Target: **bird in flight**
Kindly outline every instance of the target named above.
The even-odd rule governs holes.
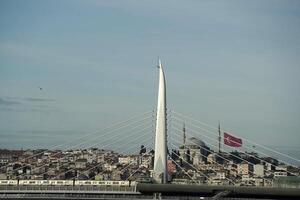
[[[41,90],[43,90],[43,88],[41,87],[37,87]]]

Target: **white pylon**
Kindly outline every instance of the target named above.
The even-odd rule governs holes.
[[[160,60],[158,61],[159,75],[159,83],[158,94],[157,113],[156,122],[155,143],[155,148],[153,178],[158,182],[166,183],[168,175],[167,174],[167,145],[166,124],[166,91],[165,78],[163,68]]]

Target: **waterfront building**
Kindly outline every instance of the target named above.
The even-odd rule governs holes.
[[[265,172],[264,167],[265,166],[261,164],[257,164],[253,166],[253,173],[258,177],[263,177],[265,173],[263,172]]]

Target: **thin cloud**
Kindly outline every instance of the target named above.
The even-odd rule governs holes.
[[[16,101],[6,100],[2,98],[0,98],[0,105],[9,106],[11,106],[21,104],[21,103]]]
[[[57,100],[49,98],[45,98],[29,97],[3,97],[5,98],[0,98],[1,99],[5,101],[11,102],[15,102],[19,104],[21,104],[20,100],[21,101],[37,102],[53,102]]]
[[[31,97],[27,98],[23,98],[23,100],[27,101],[38,102],[51,102],[56,101],[54,99],[40,98],[36,98]]]
[[[53,110],[47,110],[32,108],[16,108],[7,107],[3,108],[0,108],[0,111],[11,112],[33,112],[38,113],[51,114],[49,113]]]
[[[56,101],[53,99],[43,98],[25,97],[27,98],[21,97],[3,97],[5,98],[0,98],[0,107],[1,105],[0,111],[11,112],[34,112],[45,113],[49,114],[51,112],[55,110],[51,106],[45,105],[49,102],[51,102]],[[31,102],[33,103],[28,103]]]

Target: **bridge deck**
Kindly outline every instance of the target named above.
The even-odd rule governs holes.
[[[152,199],[152,195],[143,195],[135,190],[135,187],[105,186],[40,186],[0,186],[0,199],[53,199],[51,200],[58,199],[92,199],[90,200],[97,199]]]
[[[38,185],[34,186],[0,186],[0,199],[153,199],[154,195],[161,194],[164,198],[162,199],[199,199],[199,197],[205,197],[206,200],[215,197],[218,199],[228,198],[233,199],[242,199],[246,198],[249,199],[253,198],[258,199],[300,199],[300,189],[282,188],[266,188],[250,187],[218,186],[192,185],[153,184],[138,184],[137,187],[128,186],[124,187],[116,186],[48,186],[42,186]]]
[[[33,185],[27,186],[21,185],[19,186],[9,185],[7,186],[0,186],[0,192],[2,193],[6,192],[10,193],[15,191],[28,193],[36,191],[41,193],[41,191],[45,192],[50,193],[53,191],[70,193],[80,193],[84,192],[89,193],[125,193],[136,194],[136,187],[122,186],[88,186],[62,186],[42,185]]]

